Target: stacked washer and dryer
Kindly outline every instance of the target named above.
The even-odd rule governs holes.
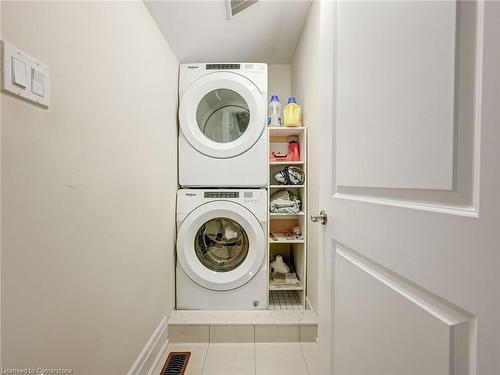
[[[216,64],[183,64],[180,68],[179,97],[180,101],[179,114],[180,131],[179,138],[179,182],[181,186],[177,199],[177,236],[176,303],[178,309],[234,310],[267,308],[268,269],[267,248],[267,136],[266,126],[267,88],[267,65],[252,63]]]

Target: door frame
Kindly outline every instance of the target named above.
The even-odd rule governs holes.
[[[334,72],[336,68],[334,55],[335,47],[335,15],[336,1],[321,0],[320,5],[320,66],[321,86],[320,105],[321,111],[320,120],[321,124],[332,124],[328,129],[328,134],[322,134],[321,141],[322,159],[334,161],[335,150],[331,147],[336,143],[331,141],[335,135],[334,121],[335,117],[333,105],[334,101]],[[318,343],[321,361],[321,374],[333,374],[333,360],[332,356],[334,340],[332,333],[334,323],[332,319],[334,308],[334,298],[329,287],[334,279],[334,251],[333,244],[328,242],[328,237],[323,226],[322,234],[319,245],[319,271],[318,300],[318,319],[319,323],[318,338]],[[328,190],[330,186],[335,186],[333,173],[331,168],[325,168],[322,173],[322,179],[329,182],[319,185],[319,207],[323,207],[325,201],[336,192]]]

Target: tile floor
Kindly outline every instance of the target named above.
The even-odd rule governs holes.
[[[186,375],[319,375],[319,359],[316,343],[215,343],[169,343],[152,375],[159,375],[166,359],[170,351],[191,351],[191,356],[186,373]]]

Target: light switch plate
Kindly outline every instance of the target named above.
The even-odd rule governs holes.
[[[22,98],[45,108],[49,108],[50,102],[50,91],[49,68],[45,65],[16,48],[2,40],[1,45],[2,59],[1,57],[2,67],[1,87],[3,91]],[[22,75],[22,64],[25,64],[24,77]]]

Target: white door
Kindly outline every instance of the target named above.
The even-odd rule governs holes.
[[[326,374],[377,375],[500,374],[500,221],[499,161],[500,139],[500,2],[331,2],[321,3],[321,37],[324,91],[322,107],[325,111],[323,129],[321,204],[328,214],[320,257],[320,319],[319,342]]]

